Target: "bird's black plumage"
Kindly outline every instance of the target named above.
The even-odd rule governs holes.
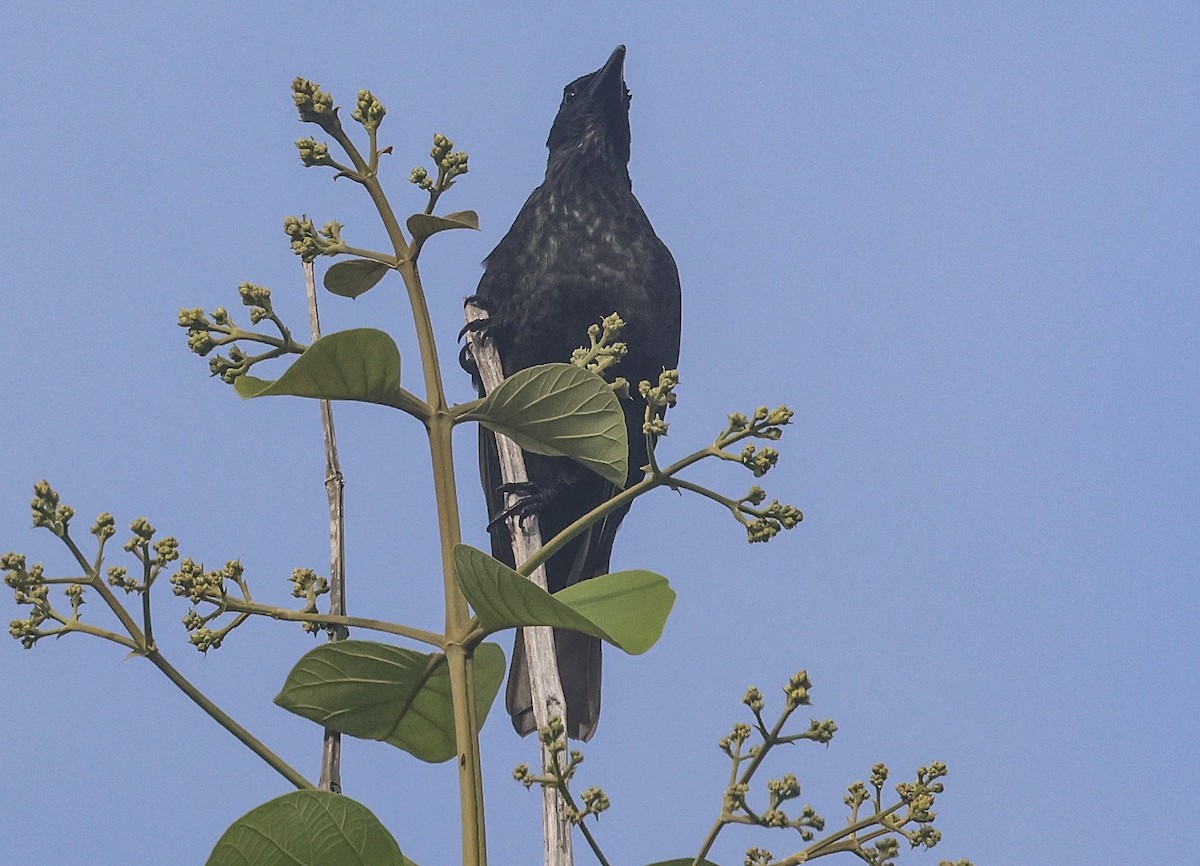
[[[656,383],[660,372],[677,366],[680,335],[680,288],[676,265],[633,194],[627,166],[630,154],[629,93],[623,80],[624,46],[617,47],[603,67],[568,84],[548,139],[549,157],[544,182],[530,195],[507,234],[484,262],[485,271],[475,297],[490,317],[487,329],[500,354],[505,375],[536,364],[568,361],[573,349],[586,343],[587,327],[616,312],[628,323],[621,337],[630,350],[616,371],[636,386],[641,379]],[[543,536],[547,540],[614,494],[612,485],[572,460],[525,453]],[[594,733],[600,709],[601,650],[599,640],[573,632],[556,632],[556,646],[567,705],[567,733],[585,741]],[[586,531],[546,563],[550,591],[607,573],[615,534],[627,507]],[[534,729],[532,706],[522,638],[517,634],[506,700],[516,730],[524,735]],[[624,405],[630,442],[629,483],[637,482],[648,459],[642,430],[644,405],[636,395]],[[504,509],[495,444],[489,432],[481,430],[481,476],[492,519]],[[513,557],[506,528],[501,524],[492,529],[492,554],[511,564]]]

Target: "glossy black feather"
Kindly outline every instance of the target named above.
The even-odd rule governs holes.
[[[485,272],[475,295],[489,314],[488,332],[498,347],[506,375],[528,366],[569,360],[572,350],[586,343],[587,328],[615,311],[628,323],[621,337],[630,353],[614,371],[636,385],[643,378],[656,383],[660,371],[677,366],[680,334],[680,288],[676,265],[633,194],[627,166],[630,148],[628,91],[623,80],[624,47],[618,47],[604,67],[569,84],[548,139],[550,153],[544,182],[531,194],[507,234],[484,262]],[[538,513],[543,537],[548,539],[613,494],[613,487],[572,460],[525,454],[530,479],[547,501]],[[600,708],[600,643],[577,633],[557,633],[559,666],[567,701],[569,736],[586,741],[595,730]],[[616,531],[626,513],[623,509],[575,540],[546,564],[551,592],[607,572]],[[522,735],[534,729],[522,639],[518,633],[506,700],[516,728]],[[481,475],[491,518],[504,507],[492,434],[481,430]],[[638,481],[647,458],[642,428],[644,405],[637,396],[625,405],[630,441],[630,483]],[[501,524],[492,533],[493,555],[512,564],[507,528]]]

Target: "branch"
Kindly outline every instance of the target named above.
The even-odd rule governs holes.
[[[566,719],[566,705],[559,674],[552,627],[526,627],[521,630],[527,655],[535,723],[539,729],[546,727],[552,718]],[[555,788],[543,787],[543,825],[546,866],[570,866],[573,862],[568,805]],[[477,330],[467,330],[466,338],[486,394],[495,388],[503,378],[501,362],[493,343]],[[536,514],[524,518],[513,516],[506,521],[510,531],[515,562],[519,568],[536,555],[541,547],[541,534]],[[505,484],[528,482],[521,448],[503,434],[494,434],[500,461],[502,479]],[[547,579],[542,564],[544,556],[537,566],[522,573],[543,590],[547,590]],[[487,317],[485,312],[473,304],[466,304],[467,324]],[[544,742],[541,749],[543,773],[550,772],[554,757]]]

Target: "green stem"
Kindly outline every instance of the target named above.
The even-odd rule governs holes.
[[[674,481],[673,476],[706,457],[719,453],[714,446],[708,446],[683,458],[656,474],[652,474],[613,497],[575,521],[547,542],[516,570],[527,576],[567,544],[575,537],[597,521],[647,492],[661,486],[675,486],[681,482]]]
[[[147,638],[106,583],[102,578],[99,568],[93,568],[69,534],[64,531],[61,538],[90,579],[90,587],[98,593],[116,616],[136,646],[137,652],[148,648]]]
[[[145,655],[170,681],[219,724],[300,790],[312,790],[316,787],[226,713],[218,707],[165,659],[156,649],[150,649]]]
[[[452,422],[449,413],[443,410],[430,417],[428,425],[443,567],[445,614],[446,652],[454,705],[456,750],[458,754],[463,861],[466,866],[486,866],[486,842],[481,763],[476,720],[473,661],[470,649],[462,643],[472,622],[466,600],[458,586],[453,569],[453,551],[461,537],[451,442]]]
[[[168,662],[147,638],[101,578],[98,569],[93,569],[69,535],[64,533],[62,539],[80,564],[91,577],[91,587],[98,592],[129,634],[130,640],[77,622],[73,629],[107,638],[128,647],[136,654],[145,656],[175,685],[215,720],[272,767],[300,789],[311,789],[315,787],[214,703]]]
[[[340,248],[340,252],[360,258],[365,259],[389,266],[394,268],[398,262],[394,256],[370,250],[358,248],[342,244]]]
[[[794,709],[785,709],[771,731],[764,735],[762,745],[750,760],[750,762],[737,781],[746,784],[765,759],[772,746],[778,741],[779,735]],[[737,823],[736,816],[727,815],[723,801],[721,814],[711,829],[693,863],[698,864],[703,860],[715,842],[717,837],[727,823]],[[737,768],[740,764],[740,746],[738,755],[734,760],[734,768],[731,774],[731,784],[735,777]]]
[[[811,859],[833,853],[852,850],[863,842],[894,831],[883,827],[880,832],[871,834],[865,841],[856,838],[858,832],[880,823],[881,819],[885,818],[899,811],[905,804],[898,803],[889,809],[851,823],[846,827],[804,849],[804,853]]]
[[[265,616],[281,621],[308,622],[341,626],[348,628],[361,628],[395,635],[417,641],[441,649],[445,646],[445,637],[437,633],[385,621],[349,616],[337,616],[312,612],[294,611],[254,602],[225,597],[224,599],[207,599],[215,604],[221,604],[227,611]]]
[[[432,324],[415,259],[416,250],[409,245],[372,166],[366,162],[340,127],[333,134],[355,164],[359,181],[370,196],[380,216],[396,255],[396,268],[404,282],[412,312],[430,412],[424,419],[429,438],[443,567],[445,606],[445,649],[455,712],[455,733],[459,771],[463,866],[486,866],[485,829],[480,756],[473,699],[473,666],[470,650],[461,643],[471,624],[467,603],[454,578],[452,554],[461,537],[451,438],[453,420],[447,406]]]
[[[78,632],[92,635],[118,644],[137,654],[141,654],[141,648],[131,639],[105,629],[99,628],[77,620],[64,620],[56,616],[56,620],[62,624],[62,628],[44,636],[52,636],[69,632]]]

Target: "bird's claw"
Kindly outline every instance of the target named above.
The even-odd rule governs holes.
[[[458,339],[461,340],[469,333],[485,331],[490,323],[490,319],[486,316],[469,321],[459,330]],[[489,313],[487,307],[478,295],[470,295],[464,299],[464,308],[468,306],[473,306],[485,313]]]
[[[460,367],[473,378],[478,378],[479,374],[479,370],[478,365],[474,358],[469,344],[464,344],[461,348],[458,354],[458,362]]]
[[[459,353],[458,360],[460,367],[474,378],[478,378],[479,372],[478,365],[473,357],[469,342],[463,345]],[[459,331],[457,338],[461,342],[469,333],[476,333],[485,336],[491,320],[485,317],[468,321]],[[472,305],[486,312],[486,307],[475,294],[464,299],[464,306]]]
[[[551,494],[531,482],[514,482],[500,485],[497,489],[499,493],[518,497],[489,522],[487,529],[491,531],[504,525],[509,518],[515,517],[521,522],[541,511],[552,498]]]

